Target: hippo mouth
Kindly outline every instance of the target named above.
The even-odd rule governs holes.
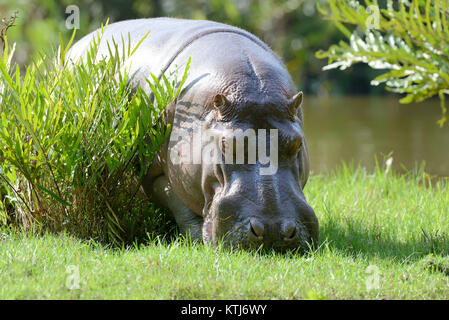
[[[281,223],[263,226],[257,217],[249,217],[237,223],[227,231],[222,232],[213,219],[206,217],[203,227],[203,242],[206,244],[221,245],[232,248],[239,249],[272,249],[279,252],[293,251],[303,253],[313,246],[313,240],[306,228],[300,221],[293,221],[295,227],[287,230],[289,232],[287,236],[278,231],[283,228]]]

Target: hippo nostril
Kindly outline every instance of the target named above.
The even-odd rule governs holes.
[[[261,239],[262,239],[264,231],[264,227],[263,224],[256,219],[255,218],[251,218],[250,221],[250,230],[251,232],[256,238]]]
[[[291,223],[287,223],[287,224],[283,226],[283,230],[282,234],[284,238],[284,240],[291,240],[296,236],[297,230],[296,223],[295,225],[292,221]]]

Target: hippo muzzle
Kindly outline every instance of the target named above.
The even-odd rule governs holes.
[[[287,169],[283,169],[272,176],[260,178],[258,171],[246,168],[242,171],[232,171],[233,178],[223,186],[217,187],[217,193],[213,196],[213,200],[205,215],[205,222],[203,226],[203,239],[206,243],[210,242],[216,244],[221,241],[225,244],[241,248],[257,248],[261,246],[279,251],[294,249],[306,250],[318,241],[318,221],[312,208],[306,201],[300,185],[295,179],[293,174]]]

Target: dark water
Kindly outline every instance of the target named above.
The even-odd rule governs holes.
[[[375,155],[382,159],[382,155],[386,155],[393,151],[393,168],[402,171],[403,167],[411,169],[425,161],[426,165],[425,171],[431,175],[449,176],[449,126],[448,122],[442,129],[436,122],[441,118],[441,111],[438,99],[417,104],[401,105],[394,97],[331,97],[324,99],[313,97],[306,97],[303,104],[305,121],[305,131],[308,144],[312,172],[329,172],[343,161],[359,163],[371,169],[375,166]]]

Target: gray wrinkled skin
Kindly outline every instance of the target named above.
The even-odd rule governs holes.
[[[179,142],[171,140],[160,151],[147,174],[143,186],[145,191],[154,201],[170,209],[183,234],[189,234],[192,238],[215,244],[221,239],[226,243],[243,248],[264,246],[278,250],[291,249],[305,249],[318,241],[318,221],[313,210],[306,201],[303,192],[309,173],[309,162],[303,129],[301,105],[302,93],[298,94],[284,65],[268,46],[248,32],[231,26],[209,21],[199,21],[164,18],[121,21],[107,26],[100,45],[100,54],[108,54],[106,42],[114,38],[120,47],[122,34],[125,40],[130,33],[133,47],[150,29],[150,33],[129,61],[134,86],[140,85],[150,92],[144,83],[150,72],[158,76],[162,72],[169,74],[177,69],[181,75],[189,57],[191,61],[189,76],[181,96],[167,109],[168,121],[172,123],[172,135],[178,130],[214,129],[218,139],[227,139],[225,129],[279,129],[279,162],[277,172],[273,175],[260,175],[259,169],[262,164],[198,164],[178,163],[172,159],[170,151]],[[69,53],[69,59],[83,56],[92,38],[92,33],[75,44]]]

